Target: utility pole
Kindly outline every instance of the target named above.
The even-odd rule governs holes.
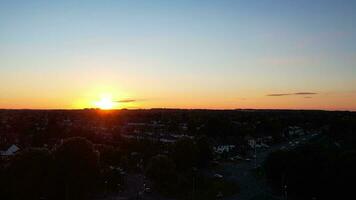
[[[195,196],[196,186],[196,174],[197,170],[194,166],[192,172],[193,170],[193,187],[192,200],[195,200]]]
[[[282,178],[282,188],[284,199],[285,200],[289,199],[288,198],[287,188],[286,179],[286,172],[284,172],[281,178]]]
[[[256,143],[254,146],[254,150],[255,164],[255,169],[257,169],[257,152]]]

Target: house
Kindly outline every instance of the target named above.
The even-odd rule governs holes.
[[[0,155],[3,156],[11,156],[16,154],[16,152],[17,152],[21,149],[16,145],[15,144],[11,145],[6,151],[0,151]]]
[[[300,127],[296,126],[289,126],[287,130],[287,134],[290,136],[301,136],[305,135],[305,131]]]
[[[255,139],[248,139],[248,144],[251,148],[255,148],[256,143],[257,143]]]
[[[215,153],[220,154],[224,153],[225,152],[229,153],[229,152],[235,148],[235,145],[221,145],[214,147],[214,149]]]

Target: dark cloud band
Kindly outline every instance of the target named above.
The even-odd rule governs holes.
[[[284,96],[299,95],[315,95],[319,93],[309,92],[298,92],[296,93],[276,93],[268,94],[265,96],[276,97]]]
[[[118,103],[126,103],[135,102],[138,100],[132,99],[123,99],[125,100],[121,100],[115,101]]]
[[[271,97],[278,96],[287,96],[292,94],[282,93],[278,93],[276,94],[268,94],[265,96],[273,96]]]
[[[315,95],[318,93],[310,92],[297,92],[299,93],[294,93],[294,95]]]

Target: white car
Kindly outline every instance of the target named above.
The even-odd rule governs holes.
[[[149,187],[145,187],[144,190],[145,193],[151,193],[152,191],[153,190]]]
[[[223,177],[223,175],[219,174],[215,174],[214,177],[217,178],[222,179]]]

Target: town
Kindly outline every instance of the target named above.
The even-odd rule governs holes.
[[[356,158],[354,153],[356,116],[355,112],[268,110],[189,110],[179,109],[113,110],[86,109],[82,110],[0,110],[0,160],[1,199],[95,199],[99,200],[120,199],[238,199],[324,199],[339,194],[341,186],[345,194],[350,191],[345,191],[345,180],[352,177]],[[316,171],[326,171],[328,177],[318,177],[324,175]],[[335,159],[343,158],[342,162],[335,164]],[[324,190],[329,187],[333,188],[329,193]],[[325,165],[334,165],[326,169]]]

